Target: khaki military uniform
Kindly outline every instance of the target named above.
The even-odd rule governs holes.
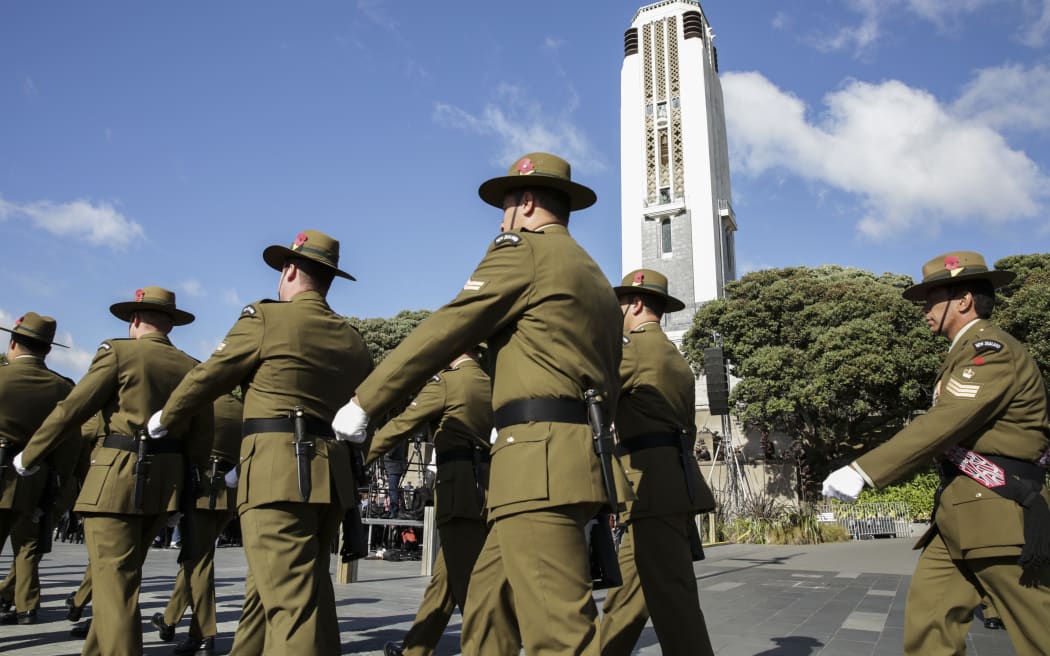
[[[957,475],[941,493],[932,528],[919,544],[924,549],[911,582],[906,608],[905,653],[927,656],[962,653],[974,610],[985,592],[999,611],[1017,654],[1045,654],[1050,641],[1050,571],[1025,572],[1029,585],[1021,585],[1022,570],[1017,561],[1024,542],[1022,507],[963,475]],[[857,459],[856,465],[878,488],[893,483],[940,456],[948,447],[957,445],[982,454],[1035,462],[1050,444],[1046,392],[1036,364],[1017,340],[986,320],[976,320],[958,335],[939,371],[934,406],[884,444]],[[1041,495],[1049,499],[1045,485]]]
[[[371,369],[371,359],[360,335],[328,306],[320,292],[299,293],[289,302],[265,301],[249,305],[212,356],[189,373],[165,405],[161,416],[164,426],[176,426],[191,413],[243,381],[246,385],[244,399],[245,435],[240,448],[240,476],[237,499],[245,554],[267,618],[268,654],[335,654],[341,650],[329,564],[331,543],[346,508],[356,500],[348,446],[330,438],[330,424],[337,410],[351,399],[359,382]],[[312,489],[306,502],[300,494],[292,430],[250,433],[252,420],[287,419],[300,404],[305,409],[316,451],[310,462]],[[319,434],[318,426],[327,427],[327,434]]]
[[[182,453],[154,453],[140,509],[135,509],[134,498],[136,453],[105,445],[112,435],[133,437],[197,361],[179,350],[161,333],[149,333],[133,340],[119,339],[103,342],[85,376],[44,422],[23,453],[23,465],[29,469],[58,445],[64,432],[85,422],[92,414],[100,411],[107,436],[95,443],[88,472],[74,509],[84,517],[84,530],[92,577],[92,600],[94,619],[84,647],[83,654],[142,654],[141,618],[138,600],[142,566],[152,540],[163,526],[168,512],[175,511],[183,483],[184,457],[199,464],[207,460],[211,442],[211,414],[189,417],[180,430],[173,430],[167,440],[181,440]]]
[[[506,232],[496,239],[459,296],[432,314],[389,355],[357,391],[362,409],[376,417],[459,354],[486,339],[493,364],[493,405],[497,412],[510,402],[534,399],[563,399],[583,405],[584,392],[591,387],[606,395],[608,412],[615,410],[621,349],[620,314],[616,297],[597,265],[560,224],[549,225],[536,232]],[[493,446],[488,501],[490,530],[471,577],[463,629],[464,654],[494,654],[519,637],[502,635],[499,627],[514,624],[515,615],[526,653],[595,653],[597,649],[597,611],[593,598],[584,528],[606,498],[590,429],[584,422],[534,421],[498,427],[498,439]]]
[[[225,482],[211,480],[211,465],[209,460],[209,465],[198,472],[199,487],[192,500],[193,506],[184,510],[183,522],[186,528],[182,533],[183,546],[180,555],[180,568],[175,581],[173,592],[163,613],[164,623],[173,626],[178,624],[187,608],[192,608],[189,636],[198,640],[214,636],[217,634],[214,567],[216,542],[228,523],[236,515],[236,489],[226,487]],[[215,432],[210,459],[217,461],[217,477],[221,477],[234,467],[239,457],[243,412],[243,403],[231,394],[224,394],[213,402]],[[213,509],[211,502],[213,495],[215,500]]]
[[[620,369],[622,385],[616,417],[619,450],[635,499],[628,502],[621,519],[628,525],[618,555],[624,585],[610,590],[603,607],[601,629],[602,655],[612,656],[630,654],[651,614],[663,654],[700,655],[713,654],[698,596],[689,537],[696,513],[712,511],[715,505],[711,491],[702,476],[691,451],[695,437],[695,378],[687,362],[656,322],[642,324],[624,336],[623,358]]]
[[[37,532],[41,525],[35,516],[56,463],[52,457],[43,461],[39,471],[25,478],[19,477],[12,464],[13,457],[25,447],[31,436],[57,404],[68,395],[73,386],[72,382],[47,368],[42,358],[26,355],[0,367],[0,439],[7,441],[6,452],[0,485],[0,551],[10,536],[14,555],[11,572],[21,572],[23,576],[17,576],[12,597],[16,611],[23,613],[36,610],[41,602],[38,569],[40,550]],[[67,430],[60,437],[69,438],[74,436]],[[50,513],[50,507],[42,510]]]
[[[437,464],[435,500],[435,519],[441,542],[434,576],[429,585],[412,627],[404,640],[405,654],[420,656],[432,654],[451,617],[452,606],[464,607],[471,572],[483,545],[486,531],[483,516],[484,483],[478,479],[479,468],[488,466],[489,436],[492,426],[491,381],[475,360],[466,359],[432,377],[404,411],[386,424],[374,435],[365,465],[380,457],[410,435],[422,423],[432,424]]]

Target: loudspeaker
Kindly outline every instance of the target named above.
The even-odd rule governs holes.
[[[718,347],[704,348],[704,371],[707,383],[709,410],[712,415],[729,415],[729,405],[728,400],[729,392],[728,377],[722,349]]]

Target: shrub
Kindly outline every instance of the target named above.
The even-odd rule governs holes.
[[[934,495],[939,484],[939,476],[933,470],[925,470],[902,482],[879,489],[866,488],[859,497],[858,503],[899,502],[907,502],[914,521],[930,521],[933,511]]]

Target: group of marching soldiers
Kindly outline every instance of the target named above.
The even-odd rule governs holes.
[[[499,235],[455,298],[430,316],[376,366],[360,334],[325,300],[334,278],[355,279],[339,267],[339,241],[319,231],[302,230],[289,246],[269,246],[263,261],[280,273],[276,299],[248,304],[211,357],[201,363],[172,346],[171,330],[195,320],[166,288],[144,287],[109,311],[127,325],[128,337],[103,341],[88,371],[76,385],[47,369],[43,361],[54,344],[56,320],[28,312],[12,327],[6,365],[0,368],[0,540],[10,538],[15,555],[10,584],[0,588],[5,622],[34,623],[40,598],[37,570],[49,514],[68,506],[79,479],[74,510],[82,519],[89,564],[84,584],[66,603],[76,617],[90,598],[93,619],[85,635],[83,654],[142,654],[142,620],[138,600],[143,563],[153,538],[169,524],[184,522],[180,569],[168,608],[150,619],[162,639],[171,641],[187,607],[193,611],[189,632],[174,654],[215,654],[214,545],[224,526],[237,514],[248,569],[243,606],[230,654],[339,654],[342,647],[330,568],[331,546],[346,519],[347,557],[362,556],[357,510],[361,470],[426,424],[435,438],[435,521],[442,546],[415,622],[402,641],[386,644],[385,654],[432,654],[456,606],[463,612],[462,651],[466,654],[629,654],[650,617],[664,654],[713,655],[692,564],[703,555],[694,517],[715,507],[695,458],[695,378],[686,360],[661,329],[663,314],[684,309],[659,271],[637,268],[614,287],[568,232],[569,214],[596,203],[594,191],[572,180],[568,162],[547,153],[531,153],[479,187],[480,198],[502,212]],[[885,484],[905,474],[918,460],[897,463],[893,444],[930,446],[908,433],[828,478],[827,493],[850,499],[866,484]],[[979,395],[979,367],[1018,350],[1014,343],[980,324],[976,356],[944,389],[962,399]],[[1012,636],[1036,630],[1010,603],[1047,604],[1045,581],[1021,597],[1001,593],[1014,570],[1000,570],[989,590]],[[1032,414],[1026,446],[1046,448],[1046,403],[1026,381],[1025,408]],[[925,655],[939,639],[947,645],[970,620],[956,613],[924,620],[942,629],[914,641]],[[980,273],[968,255],[944,260],[952,282]],[[950,545],[937,563],[966,573]],[[619,549],[613,548],[610,514],[626,527]],[[943,292],[938,268],[918,289]],[[593,591],[609,588],[600,614]],[[997,549],[995,558],[1014,556],[1009,547]],[[1025,555],[1042,564],[1038,548]],[[380,425],[396,406],[404,410]]]

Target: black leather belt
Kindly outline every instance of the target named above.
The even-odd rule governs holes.
[[[678,433],[649,433],[635,436],[623,440],[618,444],[616,449],[617,455],[622,456],[628,454],[632,454],[645,449],[660,447],[673,447],[680,450],[682,446],[682,434]]]
[[[217,466],[216,468],[218,473],[224,475],[236,467],[236,463],[231,462],[225,459],[220,457],[217,462]],[[208,466],[210,467],[210,462]]]
[[[280,418],[256,419],[245,419],[242,426],[242,437],[260,433],[294,433],[293,421],[291,417],[278,417]],[[330,439],[335,437],[331,424],[310,416],[305,416],[305,422],[306,434]]]
[[[436,464],[439,466],[452,462],[464,461],[473,463],[477,461],[487,463],[491,461],[491,455],[487,450],[464,447],[436,453]]]
[[[151,454],[182,454],[184,450],[183,440],[170,438],[146,439],[147,451]],[[112,434],[104,437],[102,443],[104,447],[113,448],[131,452],[138,452],[138,439],[120,434]]]
[[[587,406],[582,400],[574,399],[523,399],[509,402],[496,410],[494,414],[494,424],[497,429],[532,422],[548,422],[582,424],[588,424]]]

